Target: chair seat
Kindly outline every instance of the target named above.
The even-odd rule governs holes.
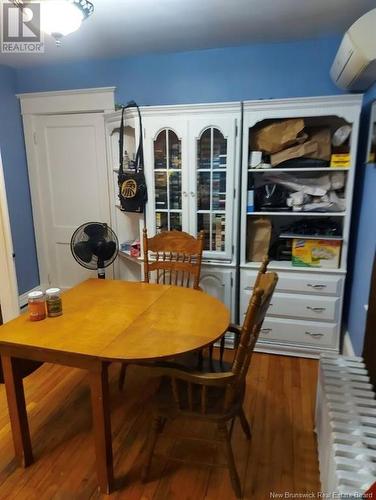
[[[209,354],[204,352],[200,360],[199,352],[190,352],[192,353],[187,353],[180,356],[176,357],[172,360],[178,367],[184,370],[199,371],[205,373],[216,373],[227,372],[231,370],[232,364],[233,363],[222,360],[222,363],[220,360],[210,356]]]

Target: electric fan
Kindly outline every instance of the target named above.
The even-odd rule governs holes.
[[[105,268],[112,264],[118,253],[118,240],[116,235],[112,229],[105,223],[93,222],[82,224],[72,235],[70,246],[73,256],[78,263],[84,267],[91,270],[97,270],[99,279],[105,279]]]

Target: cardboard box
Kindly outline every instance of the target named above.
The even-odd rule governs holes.
[[[328,268],[334,269],[339,267],[342,242],[340,240],[310,239],[302,239],[294,238],[292,248],[292,265],[298,267],[305,267]]]
[[[331,157],[331,133],[329,128],[319,128],[315,128],[307,129],[309,132],[308,140],[301,144],[296,145],[270,155],[270,161],[272,166],[275,167],[285,161],[296,158],[308,158],[319,159],[329,161]]]

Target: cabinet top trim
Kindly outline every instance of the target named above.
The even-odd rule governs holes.
[[[42,92],[15,94],[20,101],[22,114],[42,114],[65,113],[114,111],[114,95],[115,87],[104,87],[100,88],[76,89],[71,90]]]
[[[363,94],[346,94],[342,95],[323,96],[303,97],[297,97],[278,99],[266,99],[243,101],[244,110],[250,109],[251,110],[260,109],[264,110],[269,107],[275,108],[278,107],[287,107],[300,105],[309,107],[313,105],[317,106],[321,104],[326,106],[328,105],[337,106],[341,105],[348,106],[356,105],[361,106],[363,99]]]
[[[239,113],[241,110],[241,101],[237,102],[213,103],[191,104],[165,105],[151,106],[140,106],[140,110],[143,116],[148,116],[166,114],[180,114],[183,112],[190,114],[206,112],[216,112],[221,113],[226,112],[234,112]],[[120,119],[121,113],[121,109],[114,112],[106,114],[106,121],[110,121],[113,119]],[[129,117],[136,117],[136,112],[133,108],[126,111]]]
[[[117,88],[113,86],[114,87],[100,87],[92,88],[76,89],[53,91],[32,92],[22,93],[16,94],[16,97],[20,99],[33,98],[38,97],[57,96],[75,94],[99,93],[104,92],[114,92]]]

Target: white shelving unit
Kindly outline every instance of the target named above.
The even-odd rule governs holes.
[[[361,96],[344,96],[252,101],[241,103],[142,107],[145,168],[149,199],[146,209],[146,223],[150,236],[161,230],[177,228],[195,235],[203,227],[207,235],[201,278],[201,287],[228,305],[232,312],[232,320],[242,321],[260,262],[247,262],[247,220],[253,217],[270,217],[285,222],[312,217],[333,217],[342,228],[342,249],[339,269],[293,267],[291,261],[272,261],[269,267],[279,273],[278,287],[257,346],[260,351],[301,356],[316,357],[322,352],[338,352],[340,337],[344,284],[346,275],[351,211],[355,171]],[[249,135],[255,125],[261,121],[295,117],[312,118],[318,123],[323,120],[326,125],[334,118],[341,123],[352,124],[350,168],[292,168],[248,169]],[[272,172],[295,174],[343,172],[346,177],[346,210],[342,212],[264,212],[260,210],[246,213],[248,175],[258,176]],[[107,141],[108,175],[110,187],[112,224],[121,242],[141,237],[144,215],[124,213],[120,210],[117,196],[118,142],[120,112],[108,114],[105,120]],[[115,276],[122,279],[142,280],[142,260],[121,252],[115,268]],[[129,155],[134,155],[139,133],[137,117],[132,109],[126,112],[126,125],[124,143]],[[239,157],[241,139],[243,143],[243,159]],[[243,138],[238,132],[243,129]]]
[[[350,235],[350,223],[355,174],[359,120],[362,100],[362,96],[346,95],[342,96],[253,101],[244,102],[243,121],[242,198],[241,205],[239,318],[241,322],[260,263],[247,261],[247,221],[253,217],[268,217],[278,225],[278,221],[292,222],[307,217],[321,218],[334,217],[342,227],[342,248],[339,268],[334,269],[318,268],[294,267],[290,261],[271,261],[269,269],[278,271],[280,280],[256,348],[260,351],[282,354],[316,357],[322,352],[338,352],[340,339],[344,284],[347,266],[347,258]],[[351,159],[349,168],[281,168],[251,169],[248,165],[248,157],[250,150],[250,139],[254,127],[262,122],[289,118],[303,118],[314,121],[315,125],[327,126],[333,120],[337,123],[349,124],[353,127],[350,142]],[[302,172],[316,174],[320,173],[343,172],[346,177],[345,195],[346,199],[346,209],[342,212],[261,211],[247,212],[248,175],[256,176],[271,173],[275,174],[287,172],[298,176]]]

